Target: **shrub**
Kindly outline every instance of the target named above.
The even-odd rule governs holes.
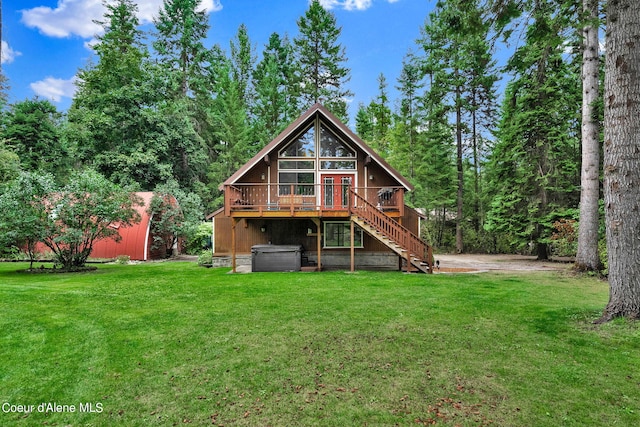
[[[213,261],[212,258],[212,252],[209,250],[204,250],[199,254],[197,263],[201,266],[211,266]]]
[[[203,250],[211,248],[212,228],[212,224],[209,222],[203,222],[198,225],[196,231],[187,242],[185,250],[187,254],[198,254]]]
[[[125,265],[129,263],[130,261],[130,256],[126,255],[120,255],[116,257],[116,263],[123,265]]]
[[[608,276],[608,255],[606,237],[604,237],[599,240],[598,245],[599,254],[600,260],[602,266],[602,270],[601,272],[604,277]]]
[[[551,237],[551,245],[553,253],[558,256],[572,257],[576,255],[577,249],[577,234],[578,222],[572,219],[561,219],[554,222],[553,225],[554,231]]]

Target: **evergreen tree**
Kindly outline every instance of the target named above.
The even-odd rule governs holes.
[[[425,197],[425,205],[429,216],[433,215],[434,221],[430,233],[437,246],[452,246],[446,238],[447,223],[452,215],[450,213],[456,205],[456,164],[455,143],[453,129],[449,121],[450,108],[446,101],[447,93],[446,87],[437,83],[437,75],[441,72],[438,66],[428,57],[422,65],[427,73],[428,89],[421,101],[426,128],[415,136],[424,138],[424,150],[419,149],[415,152],[421,154],[422,160],[417,162],[416,173],[422,177]]]
[[[36,99],[26,100],[12,105],[7,112],[1,138],[9,145],[20,160],[21,169],[27,171],[40,171],[55,174],[60,178],[65,174],[69,165],[69,153],[61,135],[60,129],[62,116],[53,104],[47,100]]]
[[[131,0],[119,0],[114,3],[106,2],[106,14],[100,23],[104,29],[104,33],[93,47],[98,61],[80,70],[78,88],[69,111],[65,131],[66,137],[76,148],[76,153],[79,161],[90,166],[114,182],[125,184],[137,181],[141,188],[150,189],[159,181],[167,179],[171,174],[165,146],[148,136],[154,132],[153,123],[149,116],[149,110],[154,104],[156,91],[145,63],[148,53],[143,43],[143,35],[138,28],[137,7]]]
[[[384,157],[389,156],[389,133],[391,126],[391,110],[389,107],[389,101],[387,91],[387,84],[385,76],[381,73],[377,78],[379,91],[375,100],[370,103],[368,107],[372,120],[372,129],[373,133],[371,141],[373,147],[378,153]]]
[[[202,183],[205,179],[208,160],[208,148],[204,137],[210,137],[212,131],[209,127],[211,121],[209,117],[211,98],[215,83],[215,58],[216,49],[206,49],[204,43],[209,27],[207,13],[199,7],[200,0],[164,0],[158,16],[154,21],[157,33],[153,46],[160,60],[156,70],[157,79],[160,83],[160,106],[155,110],[161,113],[157,118],[159,137],[164,141],[171,158],[173,175],[183,189],[191,191],[203,191]]]
[[[584,18],[586,22],[583,29],[582,93],[582,151],[581,174],[580,215],[578,238],[578,244],[575,265],[578,270],[591,271],[598,271],[601,265],[598,247],[599,235],[600,165],[600,131],[599,120],[596,113],[599,99],[599,75],[600,67],[598,43],[599,15],[598,0],[583,0],[583,8]]]
[[[318,0],[313,0],[304,16],[298,20],[299,35],[294,41],[296,49],[297,61],[300,66],[300,88],[303,106],[308,108],[315,103],[320,102],[342,121],[347,121],[347,100],[352,94],[345,86],[350,79],[350,72],[345,63],[347,59],[344,48],[338,41],[342,29],[337,26],[335,16],[323,8]]]
[[[210,28],[206,12],[199,9],[200,0],[163,0],[163,4],[154,23],[158,34],[152,45],[157,53],[163,68],[166,70],[165,78],[168,91],[167,95],[187,97],[208,92],[207,66],[211,59],[208,51],[204,46],[203,42]]]
[[[254,49],[251,45],[246,26],[241,24],[235,37],[230,43],[231,61],[231,72],[233,80],[237,83],[240,98],[246,107],[252,105],[254,98],[254,91],[252,79],[256,59],[253,53]]]
[[[426,56],[424,62],[425,70],[429,70],[433,77],[432,87],[445,90],[447,95],[442,98],[450,109],[454,122],[456,149],[457,190],[456,239],[456,248],[459,253],[463,251],[463,235],[465,195],[465,168],[464,155],[466,147],[465,141],[471,141],[471,149],[474,159],[474,188],[479,189],[479,145],[482,124],[486,133],[491,132],[491,121],[480,119],[492,116],[495,101],[494,86],[497,79],[494,62],[491,57],[491,51],[488,41],[489,26],[484,22],[477,1],[447,0],[436,3],[436,7],[423,31],[423,36],[420,42]],[[480,212],[477,200],[474,200],[474,222],[478,228]]]
[[[609,300],[598,322],[604,322],[622,316],[632,319],[640,319],[640,217],[638,213],[640,209],[640,151],[637,146],[640,136],[638,95],[640,91],[640,45],[637,41],[640,37],[640,4],[633,0],[608,1],[607,9],[605,101],[604,186],[604,196],[609,275]]]
[[[418,168],[423,161],[428,162],[432,161],[423,157],[426,150],[426,140],[420,130],[423,119],[424,112],[421,108],[421,91],[424,86],[422,69],[410,53],[403,61],[401,73],[398,79],[398,84],[397,88],[400,94],[399,108],[396,114],[390,137],[390,162],[414,184],[415,190],[409,195],[411,203],[417,206],[424,207],[426,202],[424,198],[424,187],[430,177],[418,176]]]
[[[360,138],[369,143],[373,140],[374,134],[374,127],[372,115],[370,109],[362,103],[359,103],[358,111],[357,111],[355,119],[356,132]]]
[[[263,52],[263,58],[257,65],[253,76],[255,87],[255,94],[256,98],[251,110],[255,120],[254,127],[254,139],[264,145],[269,142],[276,136],[292,121],[300,114],[298,103],[299,89],[296,76],[296,66],[293,53],[293,48],[287,38],[281,38],[277,33],[273,33]]]
[[[258,143],[252,143],[251,128],[248,123],[247,110],[242,100],[241,86],[233,77],[232,65],[229,61],[225,67],[220,67],[222,72],[218,75],[216,91],[217,95],[212,106],[211,116],[216,144],[214,148],[215,161],[209,165],[208,177],[211,184],[210,188],[211,194],[218,194],[218,199],[213,201],[211,208],[218,208],[221,204],[221,196],[217,190],[218,186],[252,157],[259,150]]]
[[[533,242],[539,259],[545,259],[549,256],[548,243],[553,222],[560,218],[570,218],[574,215],[577,202],[578,126],[578,74],[576,68],[563,58],[564,40],[562,33],[569,25],[570,15],[565,11],[557,11],[555,1],[536,1],[532,12],[534,20],[526,35],[526,44],[517,50],[509,63],[509,69],[517,75],[507,88],[498,135],[498,140],[490,157],[489,169],[493,197],[486,227],[491,231],[508,233],[520,247]]]

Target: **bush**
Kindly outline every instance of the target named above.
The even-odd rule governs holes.
[[[602,266],[601,274],[606,277],[608,274],[608,257],[606,237],[604,237],[599,240],[598,245],[600,261]]]
[[[551,245],[551,249],[554,255],[564,257],[575,257],[577,250],[577,240],[578,221],[571,219],[561,219],[553,223],[554,232],[553,233],[550,240]]]
[[[212,224],[209,222],[203,222],[198,225],[196,230],[187,242],[185,250],[187,254],[198,254],[203,250],[211,248],[212,228]]]
[[[212,266],[213,261],[212,256],[212,252],[209,250],[202,250],[198,257],[198,261],[197,262],[199,266]]]
[[[130,256],[126,255],[120,255],[116,257],[116,263],[123,265],[125,265],[129,263],[130,261]]]

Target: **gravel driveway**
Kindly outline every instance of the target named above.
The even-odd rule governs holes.
[[[567,259],[562,259],[551,261],[537,261],[535,256],[509,255],[466,254],[438,254],[433,257],[440,262],[440,272],[503,271],[549,271],[570,269],[572,265],[571,260]]]

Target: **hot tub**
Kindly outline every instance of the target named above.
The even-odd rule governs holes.
[[[254,245],[251,250],[252,254],[252,272],[272,272],[297,271],[301,271],[301,261],[303,249],[301,245],[273,245],[264,244],[260,245]]]

